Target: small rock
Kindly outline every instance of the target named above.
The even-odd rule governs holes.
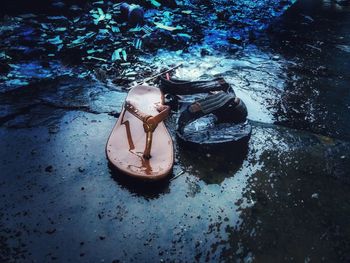
[[[56,231],[55,227],[54,229],[50,229],[46,231],[46,233],[51,235],[52,234],[56,232]]]
[[[53,171],[53,167],[54,166],[50,165],[46,167],[45,170],[47,172],[51,173]]]
[[[217,14],[218,19],[222,21],[226,21],[229,20],[230,16],[230,12],[227,10],[220,10],[222,11],[218,11]]]
[[[50,134],[55,134],[59,132],[59,127],[55,125],[54,126],[50,126],[49,129],[48,128]]]
[[[345,6],[350,6],[350,1],[348,0],[338,0],[336,1],[338,5]]]
[[[325,71],[327,71],[327,67],[325,66],[320,66],[316,69],[319,71],[327,72]]]
[[[142,7],[138,5],[134,4],[128,5],[130,4],[124,3],[122,3],[120,7],[122,18],[125,20],[127,20],[130,26],[134,26],[140,24],[142,24],[144,20],[144,11]]]
[[[243,40],[241,36],[239,35],[233,35],[235,36],[228,37],[228,41],[233,44],[240,45],[243,43]]]
[[[311,197],[311,198],[316,199],[318,199],[319,196],[318,193],[313,193]]]
[[[210,55],[210,53],[207,49],[203,48],[202,48],[200,52],[200,53],[202,57],[205,56]]]
[[[79,172],[81,172],[81,173],[85,171],[85,168],[81,167],[78,168]]]
[[[57,8],[62,8],[66,5],[62,2],[60,1],[56,1],[52,3],[52,7],[53,6]]]
[[[119,117],[120,113],[119,115],[119,112],[115,111],[112,111],[107,114],[109,115],[116,118]]]

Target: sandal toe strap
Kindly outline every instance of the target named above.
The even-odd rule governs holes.
[[[151,151],[153,135],[154,130],[156,129],[159,123],[166,119],[169,115],[170,111],[170,107],[166,105],[158,105],[157,108],[158,114],[154,116],[147,114],[144,113],[137,109],[138,108],[129,101],[125,101],[124,108],[134,116],[139,119],[143,122],[143,127],[146,134],[146,144],[144,152],[143,157],[147,159],[151,158]]]

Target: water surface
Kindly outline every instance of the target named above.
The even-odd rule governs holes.
[[[173,173],[168,181],[153,185],[141,185],[128,180],[122,175],[112,171],[105,157],[105,144],[127,93],[124,88],[80,76],[84,70],[79,67],[68,68],[55,61],[49,73],[54,77],[41,80],[42,74],[48,74],[36,60],[10,69],[12,73],[23,75],[22,81],[37,79],[22,89],[6,84],[6,91],[0,94],[0,135],[1,177],[0,238],[1,260],[9,262],[153,262],[157,261],[184,262],[348,262],[350,258],[349,133],[349,36],[350,10],[326,1],[298,1],[260,38],[238,49],[218,50],[206,41],[190,48],[190,52],[159,51],[157,56],[144,55],[141,59],[156,69],[182,62],[183,66],[175,71],[175,77],[195,79],[223,75],[247,105],[253,130],[250,142],[246,148],[190,149],[179,145],[174,137],[176,159]],[[176,112],[167,122],[168,130],[174,131],[176,118]],[[201,49],[207,49],[208,55],[201,55]]]

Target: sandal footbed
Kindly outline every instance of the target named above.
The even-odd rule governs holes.
[[[117,122],[112,131],[107,143],[106,150],[107,156],[112,165],[122,172],[131,176],[147,180],[155,180],[160,179],[168,175],[172,168],[174,161],[173,151],[174,152],[172,140],[168,131],[163,122],[159,123],[153,134],[153,139],[150,159],[145,159],[143,156],[146,140],[146,134],[144,130],[142,121],[123,108]],[[158,114],[157,105],[163,104],[164,100],[162,92],[157,88],[146,86],[136,86],[129,91],[126,100],[130,102],[139,110],[144,113],[154,116]]]

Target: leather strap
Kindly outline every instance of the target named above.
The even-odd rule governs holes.
[[[184,80],[172,79],[168,79],[161,77],[160,82],[161,80],[161,88],[164,93],[174,94],[179,95],[186,95],[200,93],[207,93],[213,91],[226,91],[231,87],[223,78],[218,78],[211,80],[188,81]]]
[[[182,112],[179,118],[178,123],[178,132],[183,133],[185,126],[190,123],[199,118],[211,113],[215,114],[218,110],[222,109],[223,110],[227,109],[231,106],[236,106],[236,98],[234,94],[222,92],[220,92],[213,95],[210,95],[203,99],[198,100],[193,103],[187,107],[187,109]]]
[[[214,95],[210,95],[206,98],[197,100],[195,103],[190,106],[190,111],[195,112],[199,110],[203,112],[204,114],[208,114],[220,108],[226,104],[229,101],[235,98],[234,94],[229,94],[224,92],[220,92]]]
[[[150,115],[148,115],[138,110],[130,101],[126,101],[124,105],[125,110],[126,110],[139,119],[143,122],[143,127],[146,134],[146,141],[145,148],[143,156],[146,160],[151,158],[151,151],[153,135],[154,130],[157,128],[158,124],[168,117],[168,116],[170,112],[170,107],[166,105],[161,105],[157,106],[158,114],[154,116]]]

